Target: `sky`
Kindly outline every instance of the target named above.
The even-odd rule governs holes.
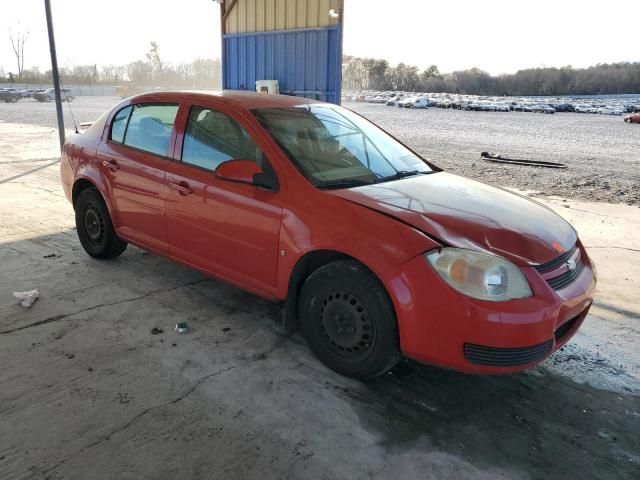
[[[622,61],[640,61],[640,45],[637,38],[640,0],[463,0],[449,1],[409,0],[345,0],[344,54],[388,59],[392,65],[401,61],[424,68],[434,63],[444,72],[474,67],[479,67],[493,74],[512,73],[521,68],[570,65],[583,67],[600,63]],[[69,66],[83,64],[123,64],[143,58],[151,40],[159,42],[162,60],[173,63],[187,62],[199,57],[220,57],[220,33],[219,6],[211,0],[182,0],[178,2],[153,0],[51,0],[54,20],[59,66]],[[29,30],[25,51],[25,67],[39,66],[42,71],[51,68],[43,0],[3,1],[0,22],[0,65],[6,73],[17,69],[9,38],[10,31]]]

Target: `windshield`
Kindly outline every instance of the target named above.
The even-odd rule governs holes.
[[[310,182],[319,187],[334,188],[346,188],[355,186],[394,180],[408,176],[430,173],[434,170],[423,160],[370,122],[346,109],[334,105],[316,104],[293,107],[256,109],[252,111],[258,120],[277,142],[297,168]]]

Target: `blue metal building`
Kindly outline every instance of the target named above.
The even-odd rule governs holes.
[[[226,0],[221,4],[222,30],[222,83],[224,89],[255,90],[255,81],[260,80],[278,80],[281,93],[306,97],[339,104],[341,91],[342,37],[342,22],[343,0]]]

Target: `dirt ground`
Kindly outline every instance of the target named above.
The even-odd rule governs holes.
[[[521,374],[497,377],[470,376],[407,362],[375,382],[352,381],[325,369],[311,354],[298,333],[285,337],[275,327],[279,309],[259,299],[131,246],[121,258],[107,262],[94,261],[83,252],[74,231],[73,212],[59,186],[55,130],[48,125],[8,123],[0,118],[0,180],[0,479],[173,479],[177,478],[442,479],[446,478],[505,479],[589,478],[630,479],[640,478],[640,327],[640,208],[625,205],[575,201],[533,194],[575,225],[598,267],[599,281],[596,303],[583,328],[569,344],[537,368]],[[11,292],[38,288],[42,297],[28,310],[18,305]],[[189,324],[189,332],[177,334],[172,327],[183,320]]]

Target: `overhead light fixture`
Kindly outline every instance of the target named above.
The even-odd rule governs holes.
[[[340,15],[338,11],[337,10],[332,8],[333,9],[330,9],[328,13],[329,17],[335,19],[339,18]]]

